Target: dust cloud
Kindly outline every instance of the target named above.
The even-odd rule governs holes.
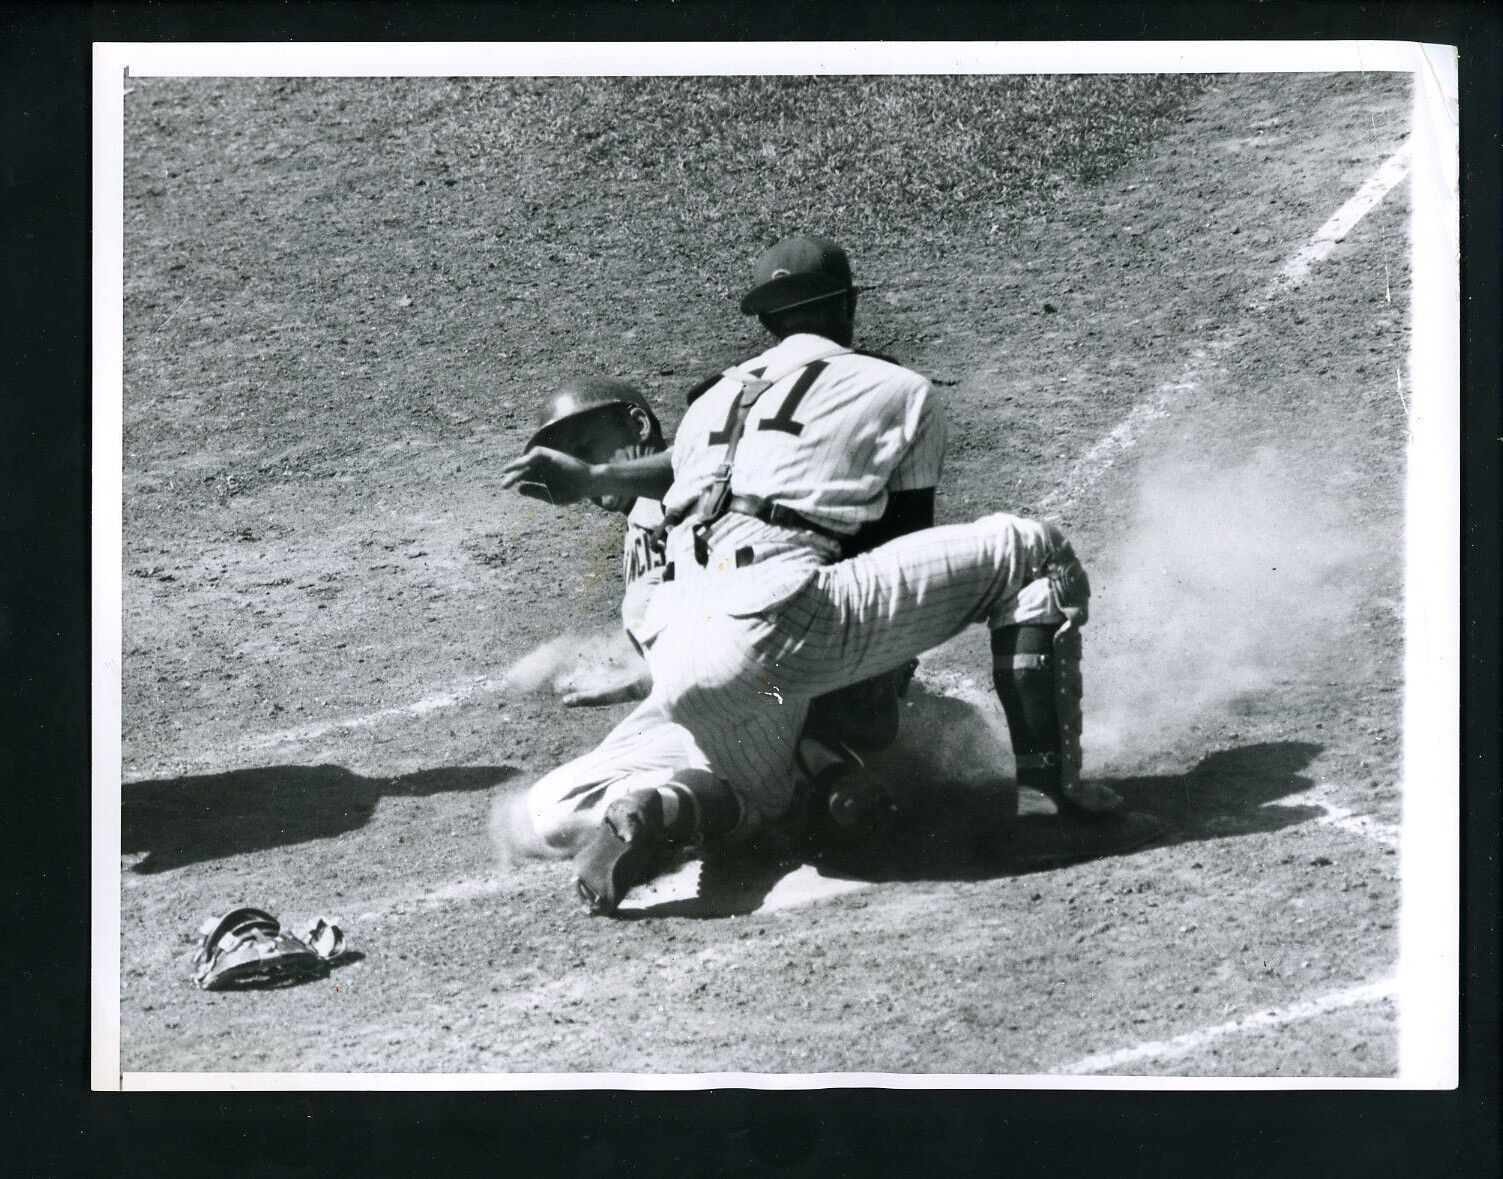
[[[503,691],[509,694],[534,694],[563,693],[581,685],[621,675],[638,659],[623,632],[602,630],[593,632],[567,632],[539,644],[511,665],[502,677]]]
[[[1084,754],[1088,773],[1121,768],[1173,746],[1196,726],[1235,719],[1239,700],[1280,691],[1282,684],[1319,678],[1319,662],[1340,656],[1340,639],[1378,560],[1402,560],[1402,553],[1383,554],[1354,522],[1357,509],[1332,491],[1325,471],[1308,454],[1262,449],[1236,465],[1210,468],[1205,452],[1196,447],[1143,460],[1124,537],[1087,562],[1093,589],[1091,619],[1085,630]],[[952,775],[960,779],[993,772],[1009,744],[1001,712],[988,683],[949,701],[954,685],[911,699],[903,728],[928,744],[923,780]],[[510,692],[564,693],[580,682],[618,674],[637,658],[620,632],[566,633],[537,646],[506,671],[505,684]],[[913,770],[911,749],[900,748],[884,759]]]
[[[901,803],[911,807],[940,788],[956,792],[993,788],[1001,781],[1012,777],[1010,746],[1001,710],[988,681],[984,689],[953,683],[926,683],[916,679],[905,696],[897,739],[891,747],[866,759],[891,795]]]
[[[1239,465],[1208,471],[1203,455],[1171,455],[1148,460],[1141,469],[1129,526],[1121,543],[1092,565],[1092,618],[1085,630],[1085,752],[1087,768],[1116,765],[1164,748],[1196,723],[1224,719],[1240,698],[1279,691],[1281,683],[1309,674],[1314,664],[1340,649],[1331,632],[1355,607],[1366,564],[1380,557],[1353,526],[1353,511],[1339,508],[1317,465],[1264,448]]]

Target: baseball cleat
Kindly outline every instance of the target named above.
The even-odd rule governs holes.
[[[1067,811],[1088,816],[1099,816],[1120,813],[1124,805],[1123,799],[1113,790],[1099,783],[1084,781],[1046,793],[1055,801],[1062,813]]]
[[[576,887],[589,912],[596,915],[613,914],[632,887],[656,877],[670,847],[661,797],[655,791],[642,791],[617,800],[608,807],[598,830],[576,859]]]

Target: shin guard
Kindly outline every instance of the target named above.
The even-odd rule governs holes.
[[[1075,813],[1104,814],[1119,811],[1123,800],[1105,785],[1082,782],[1082,682],[1080,629],[1073,621],[1003,627],[992,632],[994,684],[1004,709],[1014,752],[1019,786],[1035,788],[1050,797],[1060,809]]]
[[[1056,525],[1047,525],[1051,550],[1045,566],[1051,610],[1035,621],[1001,627],[992,632],[995,687],[1003,705],[1016,758],[1019,784],[1045,792],[1062,812],[1097,815],[1119,811],[1123,800],[1103,784],[1082,782],[1082,670],[1081,628],[1089,615],[1090,583],[1068,540]]]
[[[1081,762],[1081,704],[1080,635],[1074,626],[1051,624],[1008,626],[992,632],[993,681],[1005,713],[1014,754],[1019,785],[1039,790],[1057,800],[1079,782]],[[1061,642],[1056,641],[1056,633],[1064,630]]]

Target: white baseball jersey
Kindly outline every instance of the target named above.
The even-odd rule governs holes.
[[[946,438],[943,410],[926,379],[896,364],[859,354],[817,335],[795,334],[729,373],[772,382],[751,406],[734,460],[730,493],[774,501],[834,532],[848,536],[885,513],[889,492],[934,487],[939,481]],[[728,374],[694,401],[679,426],[672,450],[674,481],[663,502],[670,517],[690,507],[708,484],[726,452],[732,412],[744,384]]]
[[[621,607],[622,622],[627,635],[640,651],[644,645],[640,633],[647,606],[655,590],[661,583],[666,559],[664,537],[661,527],[664,515],[661,501],[639,497],[628,514],[623,556],[623,573],[625,584]]]

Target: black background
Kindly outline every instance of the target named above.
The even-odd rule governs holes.
[[[527,1174],[944,1173],[1447,1176],[1499,1175],[1499,625],[1499,223],[1500,18],[1486,3],[1216,3],[995,5],[979,3],[634,4],[322,3],[0,3],[0,587],[0,805],[5,807],[6,934],[0,1010],[10,1033],[0,1117],[0,1168],[15,1174],[300,1174],[405,1170],[411,1164]],[[1393,39],[1455,44],[1461,48],[1463,269],[1463,936],[1462,1086],[1453,1094],[892,1091],[504,1094],[125,1095],[89,1093],[89,473],[91,41],[977,39]]]

